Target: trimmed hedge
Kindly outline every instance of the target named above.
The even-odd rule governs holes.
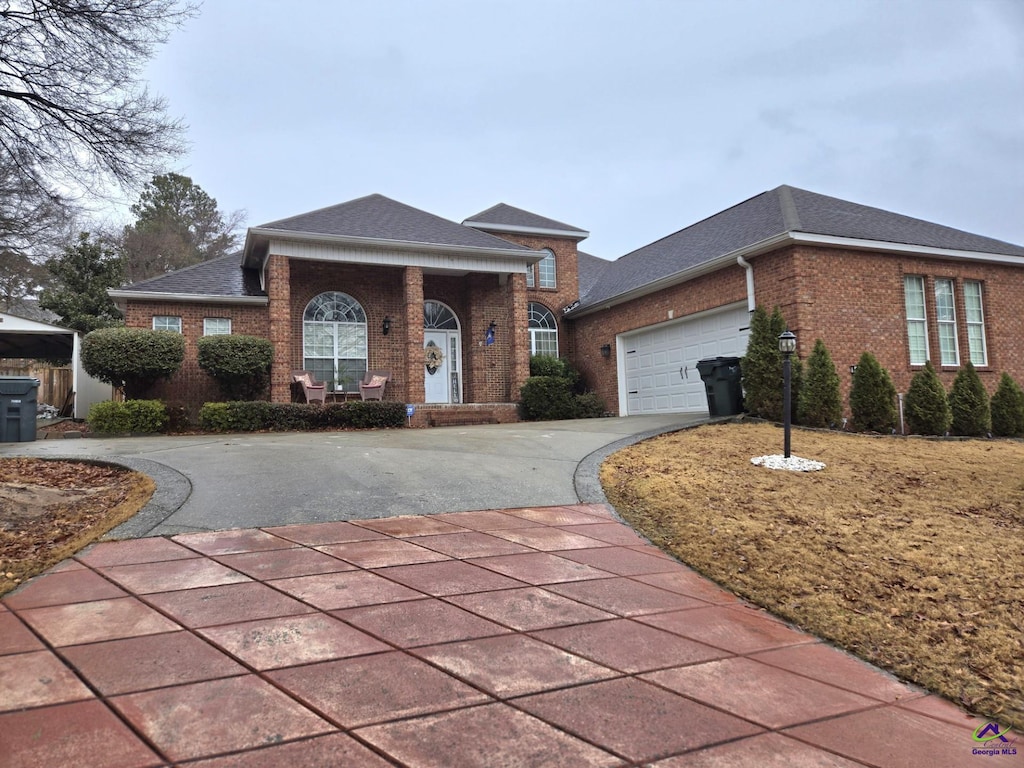
[[[83,367],[88,374],[104,382],[123,389],[126,400],[143,399],[148,390],[159,380],[169,378],[181,368],[185,352],[185,341],[181,334],[170,331],[120,327],[95,330],[84,336],[81,347],[81,359]]]
[[[164,403],[157,400],[131,400],[123,402],[110,401],[95,403],[90,409],[87,421],[92,430],[103,433],[159,433],[166,427],[169,419]]]
[[[273,347],[270,341],[264,338],[244,335],[214,335],[200,338],[197,343],[199,367],[216,381],[225,400],[256,400],[265,396],[270,380],[270,370],[273,359]]]
[[[358,401],[342,403],[318,404],[271,403],[263,401],[232,401],[221,403],[205,403],[199,412],[199,425],[202,429],[213,432],[292,431],[332,428],[364,429],[402,427],[406,419],[405,404],[386,401]]]

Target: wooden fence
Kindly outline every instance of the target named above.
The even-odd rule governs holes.
[[[38,403],[44,403],[52,405],[59,409],[63,407],[73,386],[73,373],[70,367],[59,368],[39,367],[30,360],[5,359],[0,361],[0,376],[25,376],[39,379],[40,384],[37,396]]]

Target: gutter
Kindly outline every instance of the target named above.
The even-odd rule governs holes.
[[[250,228],[247,234],[242,265],[248,265],[251,251],[256,247],[255,239],[260,238],[271,240],[277,240],[305,242],[315,242],[360,248],[398,250],[425,253],[468,254],[487,257],[513,257],[524,258],[527,264],[537,263],[545,257],[545,253],[524,247],[516,248],[494,248],[448,244],[427,243],[411,241],[371,238],[304,232],[295,232],[272,229]]]
[[[269,303],[269,298],[264,296],[210,295],[179,293],[162,293],[142,291],[108,290],[108,294],[112,299],[151,301],[171,301],[185,303],[208,303],[264,306]]]
[[[580,317],[677,285],[716,271],[734,263],[746,269],[749,265],[746,259],[774,250],[785,245],[802,245],[832,247],[929,258],[975,261],[1024,266],[1024,256],[1019,256],[953,249],[797,232],[784,232],[733,251],[698,265],[672,274],[588,306],[565,313],[568,318]],[[747,270],[748,307],[753,300],[753,271]]]

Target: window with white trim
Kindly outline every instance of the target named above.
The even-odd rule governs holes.
[[[532,264],[528,266],[528,270],[526,274],[526,284],[527,288],[535,288],[535,266]]]
[[[557,324],[554,315],[549,309],[538,303],[530,302],[528,306],[530,349],[530,355],[547,355],[558,356]]]
[[[165,330],[177,333],[182,333],[182,319],[178,316],[154,316],[152,320],[152,326],[153,330]]]
[[[204,336],[221,335],[231,335],[231,318],[204,318]]]
[[[935,279],[935,298],[941,366],[959,366],[959,360],[953,280],[947,278]]]
[[[552,289],[556,288],[556,276],[555,257],[553,252],[549,249],[543,249],[545,256],[537,265],[539,280],[538,279],[539,287]]]
[[[969,348],[969,359],[974,366],[988,366],[986,340],[984,326],[984,314],[981,281],[964,281],[963,286],[965,307],[967,336]]]
[[[929,358],[928,347],[927,322],[925,304],[925,285],[923,276],[905,276],[904,280],[907,329],[910,365],[924,365]]]
[[[328,383],[328,389],[353,388],[363,377],[367,368],[367,323],[364,308],[352,297],[342,292],[324,292],[310,301],[303,314],[303,367],[311,372],[316,380]]]

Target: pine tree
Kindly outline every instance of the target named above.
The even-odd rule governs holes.
[[[990,401],[990,406],[993,434],[997,436],[1018,437],[1024,437],[1024,391],[1009,374],[1003,372],[998,386]]]
[[[916,373],[913,377],[904,400],[904,412],[909,429],[912,433],[924,435],[944,435],[951,427],[952,415],[947,394],[931,362],[927,361],[924,368]]]
[[[969,436],[984,436],[991,430],[991,415],[988,395],[972,363],[968,361],[955,378],[949,394],[949,402],[952,414],[951,432],[956,435]]]
[[[840,380],[832,359],[823,341],[818,338],[807,361],[807,371],[805,379],[802,383],[798,404],[798,423],[814,427],[829,427],[838,424],[842,417],[842,406],[840,392]]]
[[[862,431],[871,431],[889,433],[895,429],[897,417],[895,388],[888,373],[871,353],[865,352],[861,356],[854,374],[850,396],[850,404],[853,430]]]
[[[39,306],[58,315],[61,326],[87,333],[98,328],[121,325],[123,316],[107,293],[107,289],[118,286],[122,276],[121,263],[113,251],[100,243],[91,239],[90,234],[82,232],[75,246],[67,246],[61,256],[50,259],[45,265],[55,278],[55,284],[41,293]]]
[[[745,407],[751,415],[776,421],[781,420],[783,407],[782,356],[778,348],[778,337],[785,329],[785,322],[777,306],[770,317],[762,306],[757,306],[751,317],[747,351],[741,362],[742,383]]]

